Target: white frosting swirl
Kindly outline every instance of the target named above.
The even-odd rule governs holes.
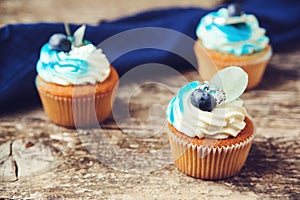
[[[40,77],[41,76],[43,80],[57,84],[66,86],[67,85],[95,84],[98,82],[102,82],[106,80],[110,73],[110,64],[108,60],[104,54],[103,54],[101,49],[96,49],[95,45],[89,44],[79,47],[74,47],[71,51],[67,53],[63,52],[58,52],[50,49],[48,44],[45,44],[41,50],[40,58],[37,64],[37,71]]]
[[[228,138],[230,136],[236,137],[243,128],[244,130],[245,124],[244,119],[247,114],[246,110],[243,106],[243,101],[239,99],[226,103],[213,109],[211,112],[203,111],[191,104],[190,96],[192,92],[195,88],[189,86],[181,89],[186,90],[187,88],[191,88],[187,91],[179,92],[178,96],[174,97],[171,101],[168,106],[167,113],[167,118],[170,123],[179,131],[190,137],[222,139]]]

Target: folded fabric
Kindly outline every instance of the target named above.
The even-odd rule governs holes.
[[[102,48],[117,70],[120,75],[136,66],[147,63],[158,63],[167,65],[176,68],[185,68],[195,66],[196,62],[194,56],[192,42],[182,45],[184,38],[179,34],[171,34],[167,37],[168,30],[173,30],[196,40],[195,29],[201,17],[210,11],[198,8],[172,8],[162,10],[150,11],[132,16],[113,21],[103,21],[97,26],[88,26],[85,37]],[[11,103],[16,100],[23,103],[37,98],[34,82],[36,74],[35,68],[41,46],[48,41],[49,37],[54,33],[60,32],[64,33],[64,25],[61,23],[37,23],[35,24],[20,24],[10,25],[0,28],[0,109],[15,106]],[[272,47],[278,52],[295,47],[299,43],[300,37],[300,14],[299,10],[300,6],[300,2],[296,0],[289,0],[285,1],[275,0],[267,0],[265,1],[255,0],[245,1],[243,6],[246,12],[255,14],[259,20],[262,27],[266,28],[268,36],[270,36]],[[151,27],[162,28],[164,34],[160,35],[156,31],[159,29],[147,29],[146,35],[142,35],[145,27]],[[184,55],[188,56],[188,59],[182,57],[174,54],[179,48],[183,48]],[[109,38],[114,37],[119,34],[124,34],[111,43],[108,43]],[[126,37],[125,31],[130,31],[127,33],[134,33],[136,37]],[[79,25],[72,24],[71,29],[72,33]]]

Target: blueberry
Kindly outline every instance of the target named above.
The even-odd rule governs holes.
[[[229,4],[227,8],[228,8],[228,13],[230,17],[236,16],[240,16],[244,14],[244,12],[241,5],[238,3],[233,3]]]
[[[193,105],[198,108],[204,111],[209,111],[209,112],[213,110],[216,106],[216,101],[214,97],[209,93],[203,90],[198,88],[193,91],[191,95],[191,101],[192,105]]]
[[[68,39],[66,35],[60,33],[56,33],[51,36],[49,40],[49,46],[52,50],[61,51],[67,52],[71,50],[71,41],[69,40]]]

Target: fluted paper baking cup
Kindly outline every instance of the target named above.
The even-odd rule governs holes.
[[[84,128],[93,126],[98,124],[111,115],[113,100],[113,90],[112,90],[105,93],[88,96],[78,97],[62,97],[56,96],[40,91],[39,92],[40,97],[45,111],[49,118],[52,122],[58,125],[72,128],[77,127]]]
[[[216,147],[200,145],[192,144],[179,138],[168,129],[168,136],[173,157],[175,165],[179,170],[188,175],[193,177],[202,179],[211,180],[224,179],[233,176],[239,172],[243,166],[246,160],[250,150],[253,138],[253,133],[249,138],[244,141],[230,146],[226,146]]]

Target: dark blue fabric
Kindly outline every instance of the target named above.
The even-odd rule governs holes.
[[[60,32],[64,33],[64,28],[63,24],[38,23],[36,24],[24,24],[10,25],[0,28],[0,109],[4,107],[9,107],[14,100],[25,102],[32,99],[36,99],[37,95],[34,84],[34,79],[36,75],[35,65],[39,57],[39,52],[41,47],[53,33]],[[118,33],[136,28],[151,27],[160,27],[178,31],[196,40],[195,29],[201,17],[209,11],[197,8],[172,8],[163,10],[151,11],[113,21],[103,21],[97,26],[88,26],[85,37],[90,40],[95,44],[98,44],[110,37]],[[250,0],[243,2],[243,6],[246,12],[255,14],[259,20],[261,25],[266,29],[275,53],[296,48],[300,41],[300,1],[296,0]],[[192,64],[186,61],[186,60],[169,52],[175,48],[180,48],[180,40],[177,40],[177,36],[170,35],[162,41],[157,40],[164,46],[163,50],[148,48],[128,52],[112,62],[120,75],[132,68],[141,64],[148,63],[159,63],[178,68],[185,68],[190,67],[195,61],[192,44],[184,46],[186,55],[191,55]],[[108,57],[114,57],[114,53],[121,47],[115,44],[108,49],[103,48]],[[71,25],[72,33],[79,25]],[[126,41],[129,42],[134,43],[134,41]]]

